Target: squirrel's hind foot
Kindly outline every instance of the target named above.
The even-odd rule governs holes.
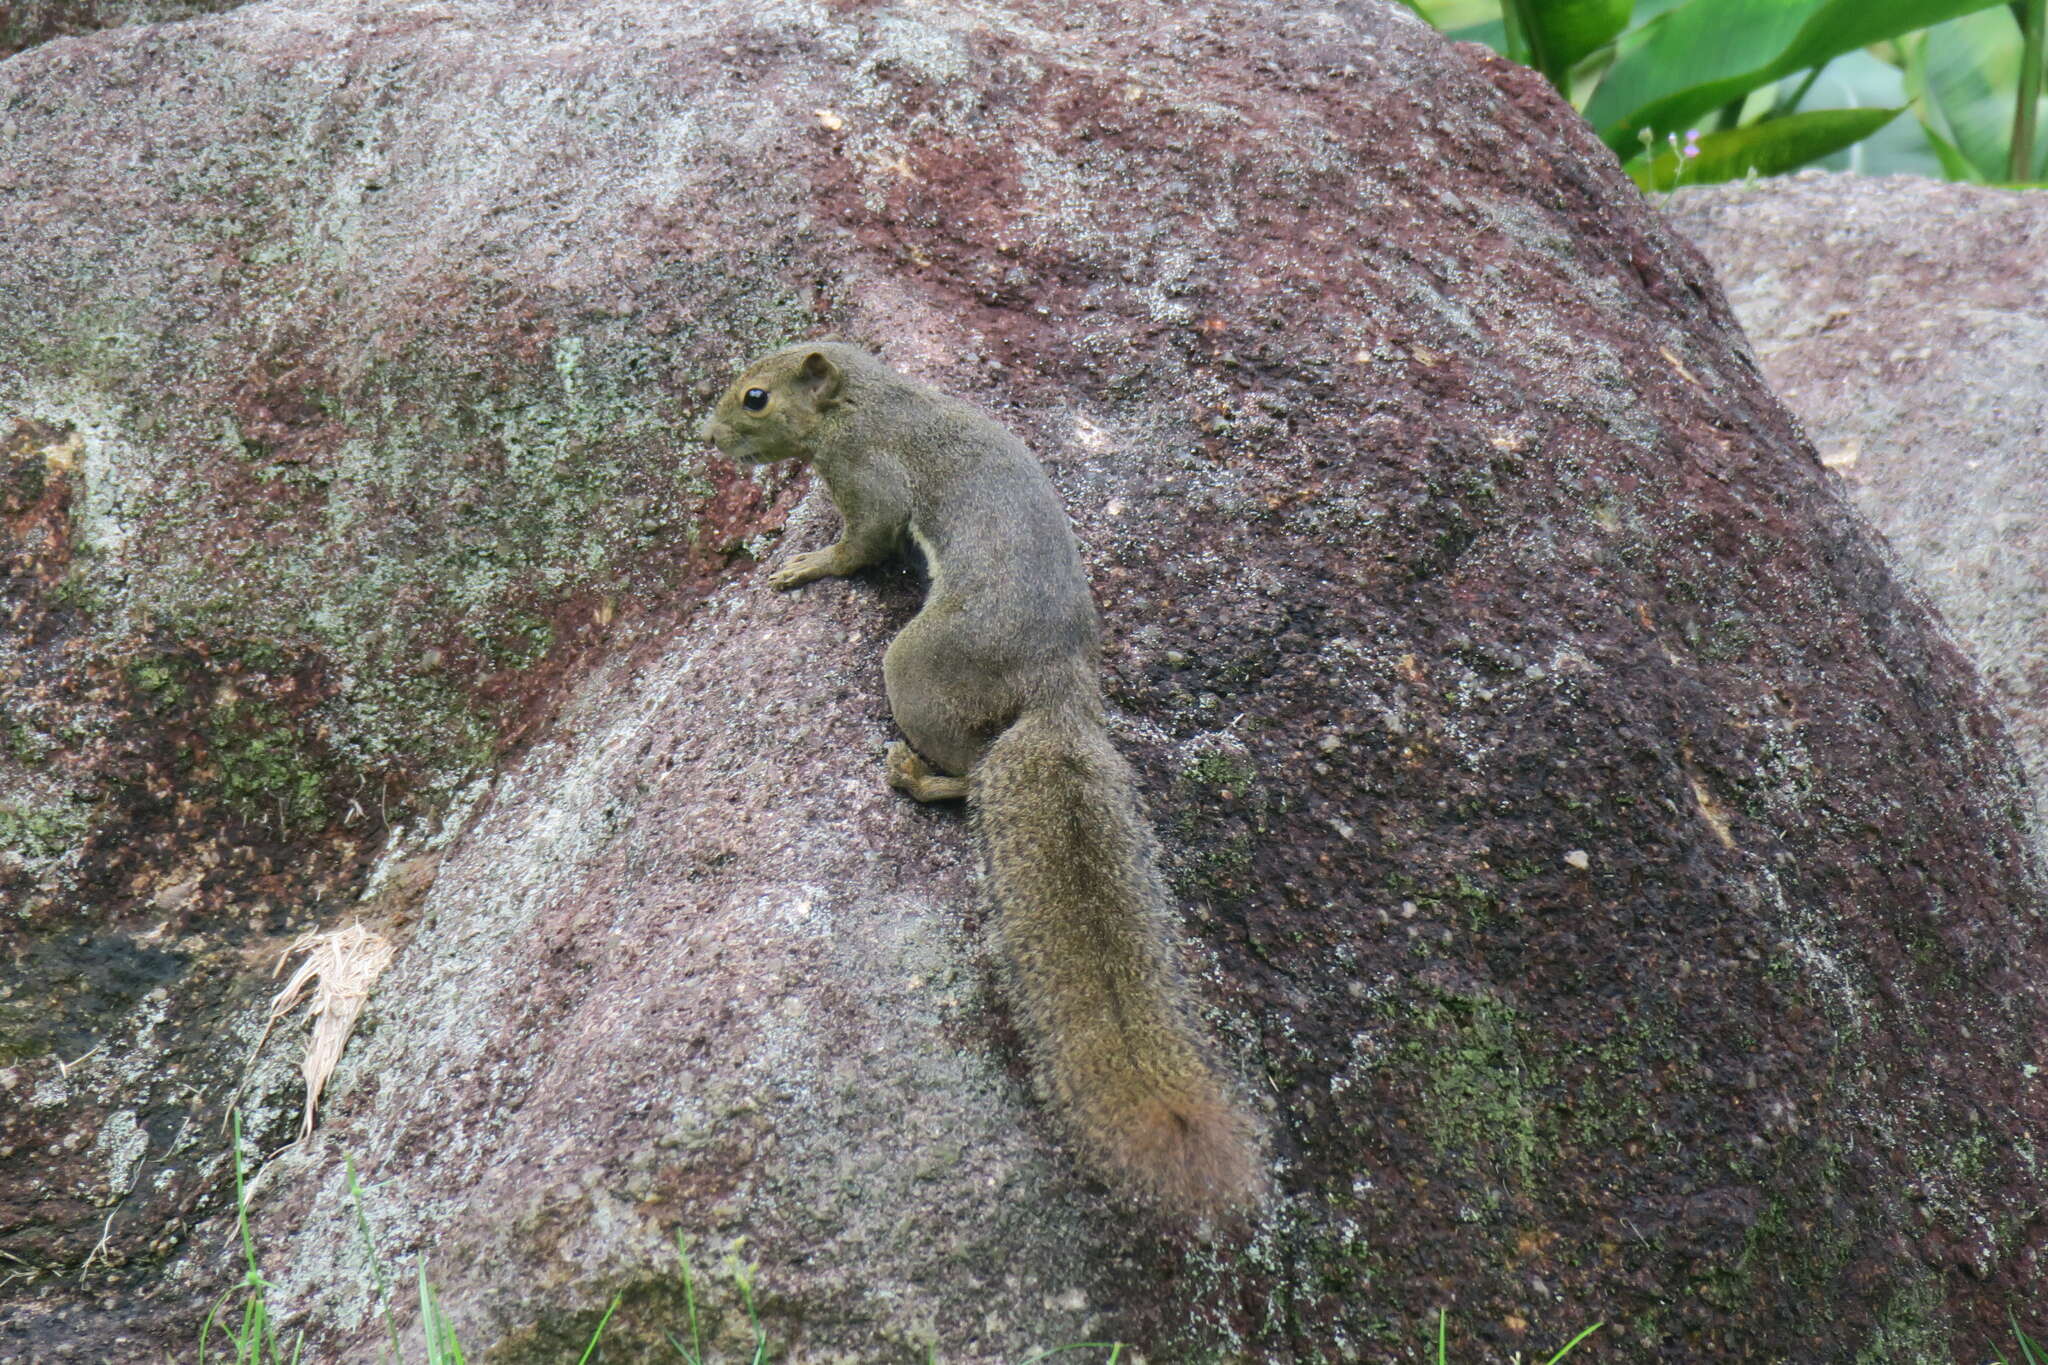
[[[937,774],[904,742],[895,742],[888,747],[885,756],[887,784],[921,802],[966,798],[968,790],[967,779]]]

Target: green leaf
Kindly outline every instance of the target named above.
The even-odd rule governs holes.
[[[2020,73],[2021,43],[2012,13],[2001,5],[1931,29],[1907,47],[1908,79],[1922,99],[1922,117],[1945,166],[1951,158],[1941,150],[1944,144],[1967,164],[1968,172],[1955,178],[1999,182],[2008,179],[2007,158]],[[2048,173],[2048,147],[2038,147],[2031,179]]]
[[[1782,113],[1841,108],[1885,108],[1915,103],[1900,65],[1882,60],[1866,48],[1842,55],[1820,70],[1799,105]],[[1902,116],[1862,141],[1811,164],[1869,175],[1914,174],[1935,180],[1947,175],[1919,120]],[[1793,80],[1780,82],[1789,91]]]
[[[1629,23],[1634,0],[1507,0],[1519,8],[1534,64],[1558,89],[1568,94],[1570,71],[1581,60],[1616,38]]]
[[[1432,26],[1447,33],[1453,30],[1478,23],[1488,18],[1497,18],[1499,13],[1499,0],[1420,0],[1415,7]]]
[[[2003,5],[2004,0],[1830,0],[1808,23],[1799,40],[1782,58],[1782,70],[1791,71],[1821,64],[1840,54],[1936,25],[1978,10]]]
[[[1500,18],[1490,20],[1457,28],[1443,30],[1444,36],[1454,41],[1466,41],[1479,43],[1502,55],[1506,56],[1506,39],[1505,24]]]
[[[1684,132],[1692,119],[1763,83],[1753,78],[1775,61],[1825,0],[1692,0],[1665,13],[1625,40],[1624,49],[1586,107],[1586,115],[1612,147],[1620,151],[1635,146],[1639,131],[1647,127],[1656,137],[1670,131]],[[1653,122],[1648,116],[1662,106],[1681,103],[1691,113],[1666,123]]]
[[[1743,178],[1752,172],[1763,177],[1786,172],[1864,139],[1897,115],[1901,108],[1821,110],[1795,114],[1745,127],[1702,135],[1697,142],[1698,156],[1685,158],[1679,149],[1668,147],[1655,156],[1632,161],[1628,172],[1645,190],[1666,191],[1682,185],[1704,184]]]
[[[1610,70],[1585,111],[1609,146],[1624,153],[1635,148],[1644,129],[1658,138],[1694,127],[1707,113],[1776,80],[1828,61],[1839,54],[1997,4],[2000,0],[1690,0],[1647,25]]]
[[[2048,0],[2012,0],[2011,7],[2023,36],[2023,47],[2006,175],[2010,180],[2029,181],[2035,179],[2037,163],[2035,154],[2042,124],[2041,109],[2044,82],[2048,82]]]
[[[1922,127],[1928,141],[1942,165],[1946,177],[1952,180],[1975,183],[1981,183],[1982,177],[1960,150],[1923,121]]]

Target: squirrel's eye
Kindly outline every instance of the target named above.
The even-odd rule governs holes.
[[[766,390],[759,388],[751,388],[743,395],[743,406],[750,411],[760,411],[767,405],[769,395]]]

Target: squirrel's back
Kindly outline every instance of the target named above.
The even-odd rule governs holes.
[[[851,390],[843,444],[849,452],[877,452],[902,461],[910,472],[910,533],[944,588],[980,616],[1005,620],[1027,616],[1048,624],[1059,619],[1086,635],[1091,652],[1098,632],[1092,596],[1068,516],[1041,464],[1013,433],[973,406],[873,363],[868,383]]]

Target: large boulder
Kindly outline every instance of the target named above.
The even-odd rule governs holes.
[[[1017,1361],[1034,1348],[1118,1337],[1158,1360],[1413,1356],[1444,1310],[1463,1357],[1545,1353],[1594,1320],[1620,1358],[1944,1361],[1983,1354],[2040,1270],[2044,935],[2015,762],[1974,675],[1765,388],[1712,278],[1541,80],[1384,6],[1097,4],[389,5],[277,0],[214,19],[47,44],[0,63],[0,428],[7,432],[8,687],[24,700],[0,781],[11,811],[0,1247],[12,1260],[0,1358],[189,1349],[204,1302],[240,1278],[221,1125],[288,935],[355,915],[405,941],[301,1146],[293,1060],[273,1045],[241,1091],[252,1223],[279,1310],[330,1360],[375,1358],[375,1269],[420,1252],[470,1353],[501,1362],[573,1360],[609,1303],[608,1353],[650,1359],[687,1318],[674,1241],[687,1238],[713,1336],[749,1333],[722,1256],[752,1261],[762,1326],[795,1359]],[[741,477],[683,434],[736,364],[773,340],[845,334],[1001,415],[1043,455],[1074,513],[1109,629],[1105,682],[1180,895],[1211,1032],[1273,1125],[1278,1199],[1254,1229],[1205,1233],[1113,1201],[1042,1111],[993,978],[968,826],[883,789],[879,650],[919,592],[904,569],[772,595],[752,566],[832,533],[821,493]]]
[[[1899,177],[1879,179],[1813,174],[1788,179],[1683,191],[1666,211],[1710,258],[1773,386],[1802,420],[1819,451],[1860,509],[1881,529],[1956,632],[2002,704],[2033,788],[2038,830],[2048,837],[2048,435],[2048,196]]]
[[[0,0],[0,58],[55,38],[123,25],[170,21],[232,8],[245,0]]]

